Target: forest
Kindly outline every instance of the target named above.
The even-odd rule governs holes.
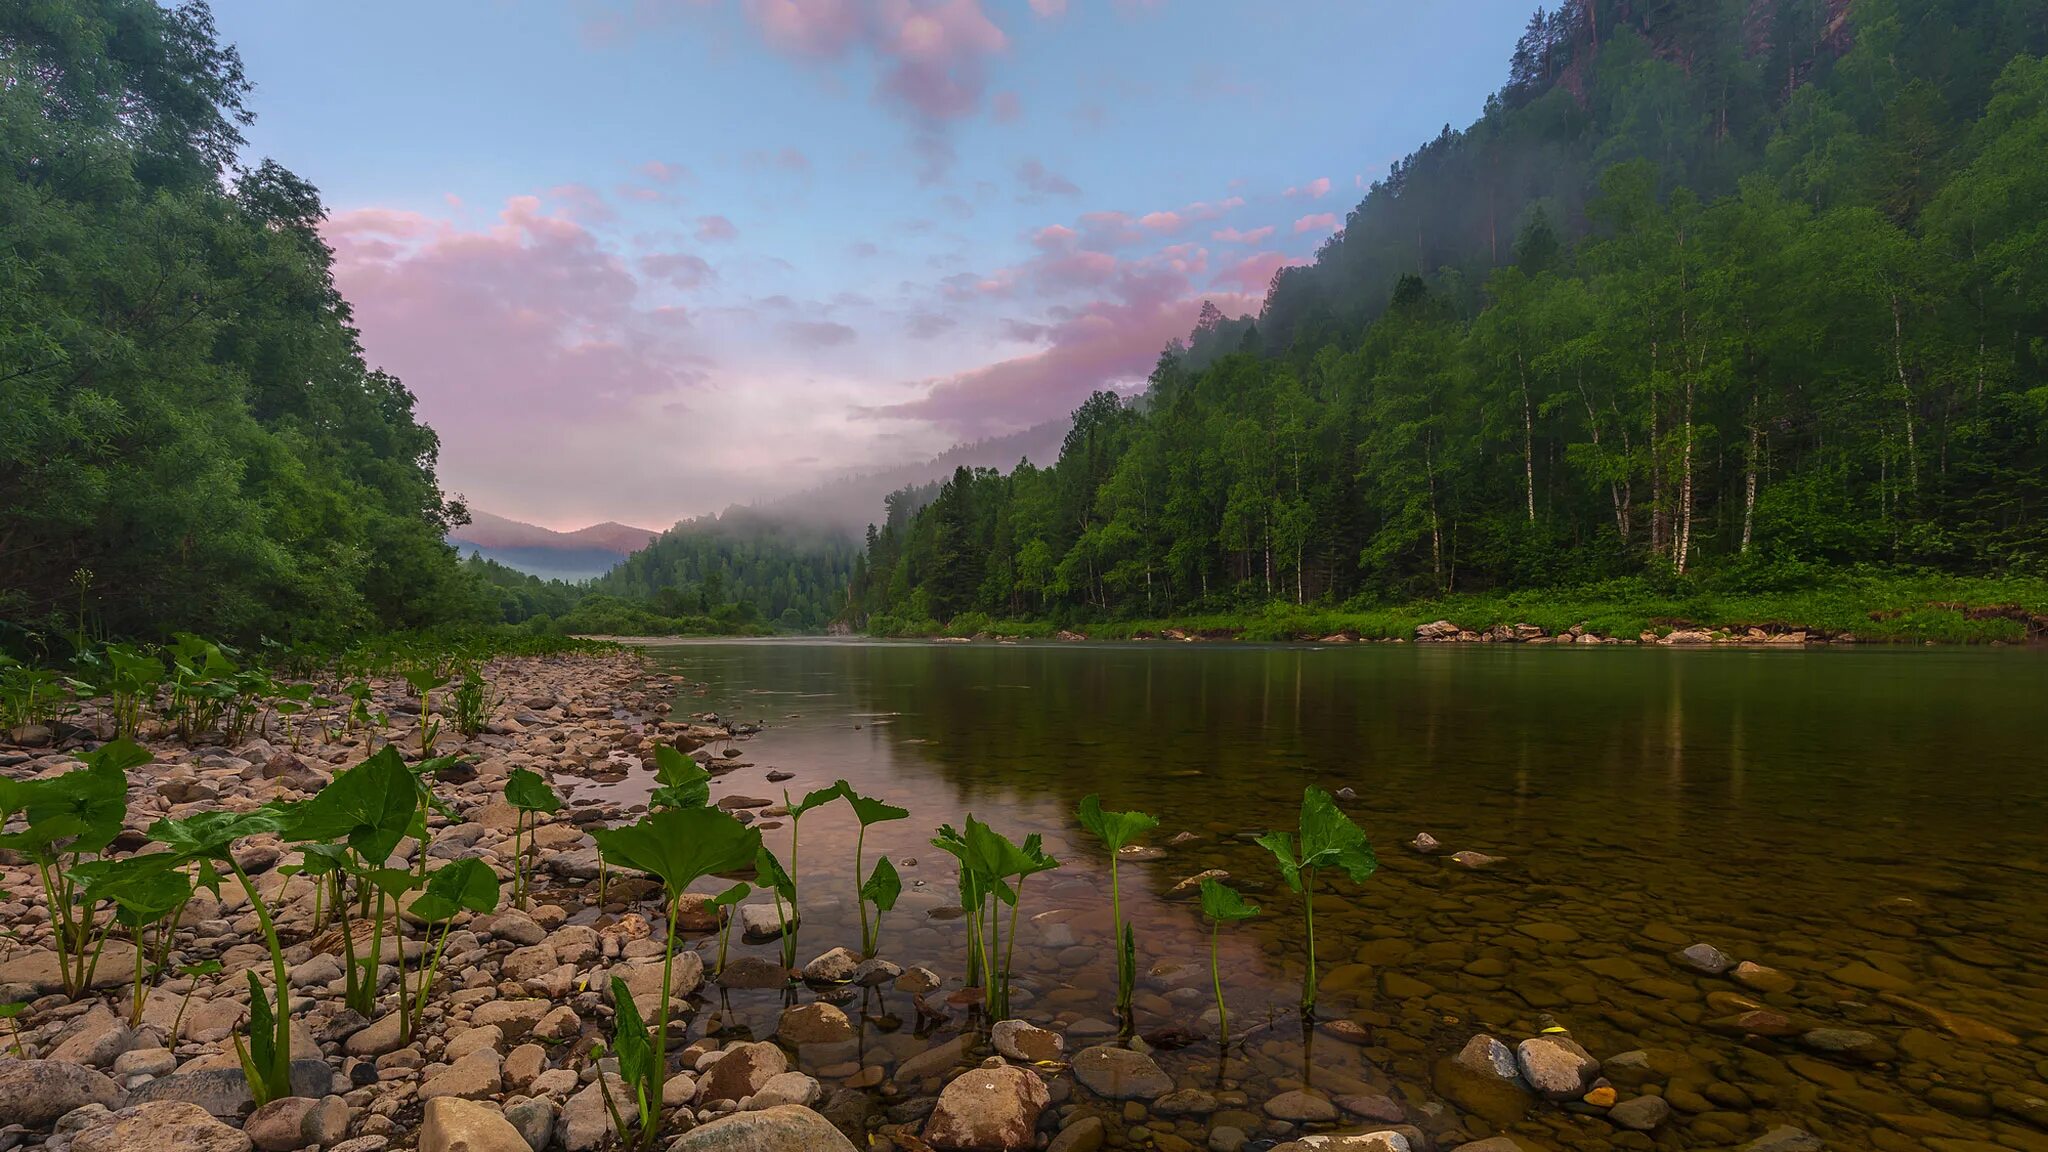
[[[315,188],[278,164],[237,165],[251,86],[234,49],[222,45],[204,4],[161,7],[147,0],[70,0],[0,8],[0,425],[0,647],[33,647],[35,636],[71,634],[161,639],[179,630],[231,638],[306,641],[480,619],[489,607],[443,537],[467,513],[436,481],[437,435],[415,417],[413,397],[397,379],[367,366],[317,228],[325,213]]]
[[[1610,589],[1614,595],[1806,588],[1884,575],[2039,579],[2048,569],[2048,163],[2048,8],[2022,0],[1717,0],[1685,4],[1571,0],[1530,20],[1503,85],[1473,125],[1432,139],[1377,182],[1311,264],[1279,271],[1256,318],[1205,308],[1189,339],[1165,350],[1141,395],[1098,392],[1077,410],[1056,464],[958,471],[935,492],[893,495],[856,568],[847,613],[872,632],[927,631],[986,620],[1129,621],[1254,612],[1276,604],[1365,606],[1527,589]]]
[[[841,614],[858,551],[851,541],[828,529],[795,525],[785,518],[734,508],[722,514],[681,522],[595,580],[574,584],[532,576],[476,556],[464,562],[466,569],[493,589],[501,619],[530,631],[615,635],[730,634],[821,631]]]

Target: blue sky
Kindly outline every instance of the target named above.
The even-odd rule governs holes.
[[[1137,386],[1168,336],[1187,331],[1205,297],[1234,313],[1254,310],[1275,267],[1308,259],[1391,162],[1444,126],[1469,124],[1502,76],[1528,1],[1275,0],[1262,6],[1211,0],[439,0],[429,3],[214,0],[215,17],[256,84],[249,156],[273,156],[323,189],[338,272],[371,360],[404,378],[442,438],[442,481],[485,510],[562,528],[609,518],[654,526],[1060,416],[1096,388]]]

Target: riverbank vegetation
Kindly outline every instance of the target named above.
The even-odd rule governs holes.
[[[1169,348],[1135,400],[1100,392],[1080,407],[1056,464],[956,472],[927,503],[908,489],[892,500],[855,573],[848,617],[874,632],[976,631],[983,616],[1114,636],[1174,622],[1261,637],[1343,631],[1399,635],[1440,614],[1463,624],[1597,621],[1627,637],[1664,619],[1785,624],[1885,638],[2015,639],[2024,629],[1967,610],[2040,601],[2048,554],[2048,308],[2048,239],[2037,223],[2048,210],[2048,28],[2018,5],[1929,0],[1867,0],[1834,21],[1829,5],[1788,0],[1757,25],[1753,6],[1691,5],[1638,13],[1605,3],[1574,3],[1532,22],[1504,87],[1477,123],[1427,143],[1375,186],[1309,266],[1281,269],[1257,318],[1205,310],[1189,341]]]

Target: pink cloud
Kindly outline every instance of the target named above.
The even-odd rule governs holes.
[[[1275,226],[1268,225],[1242,232],[1235,228],[1225,228],[1211,233],[1212,239],[1220,242],[1245,244],[1249,245],[1261,243],[1275,233]]]
[[[596,189],[579,182],[557,186],[548,190],[547,199],[561,206],[567,216],[585,223],[606,223],[616,218],[616,214]]]
[[[498,436],[542,418],[593,423],[641,398],[675,392],[700,381],[707,360],[680,339],[689,327],[681,310],[642,307],[640,284],[626,263],[569,214],[549,214],[536,196],[509,199],[496,222],[478,231],[418,214],[373,208],[337,213],[322,228],[335,254],[335,282],[350,300],[369,358],[400,376],[419,398],[422,412],[442,434],[449,458],[470,459],[487,455]]]
[[[738,237],[738,230],[729,219],[721,215],[709,215],[697,217],[696,239],[701,242],[716,242],[729,241]]]
[[[828,58],[838,56],[847,50],[863,32],[863,21],[857,0],[743,0],[742,9],[770,45],[789,53]]]
[[[1164,270],[1132,270],[1121,271],[1105,296],[1078,307],[1052,309],[1044,322],[1006,321],[1002,328],[1011,339],[1045,346],[1031,353],[927,382],[926,395],[909,402],[866,410],[869,416],[927,421],[962,437],[1010,431],[1069,412],[1093,390],[1107,386],[1136,384],[1148,374],[1169,339],[1189,333],[1201,300],[1190,293],[1187,278]],[[1211,297],[1229,314],[1257,310],[1258,297],[1228,295]]]
[[[811,348],[824,348],[852,343],[857,337],[856,330],[846,325],[829,321],[798,321],[787,322],[783,327],[784,332],[796,343]]]
[[[671,183],[680,178],[687,178],[692,175],[688,167],[658,160],[654,160],[641,165],[638,171],[653,181],[663,184]]]
[[[995,94],[991,101],[993,119],[997,122],[1005,124],[1014,123],[1022,117],[1022,108],[1020,98],[1015,92],[1003,91]]]
[[[1017,175],[1019,181],[1029,193],[1038,196],[1054,195],[1069,196],[1080,195],[1081,189],[1065,177],[1050,171],[1036,158],[1028,158],[1018,166]]]
[[[1030,6],[1035,14],[1042,18],[1056,18],[1064,14],[1067,8],[1067,0],[1030,0]]]
[[[1228,267],[1213,279],[1212,284],[1232,287],[1246,295],[1256,297],[1254,305],[1249,311],[1257,311],[1257,302],[1262,301],[1275,273],[1282,267],[1304,264],[1306,260],[1291,258],[1280,252],[1267,251],[1254,254]]]
[[[1058,224],[1041,228],[1032,235],[1031,241],[1034,246],[1044,250],[1056,250],[1070,247],[1079,234],[1074,230]]]
[[[1290,199],[1319,199],[1330,191],[1332,185],[1330,178],[1322,177],[1309,182],[1302,186],[1288,188],[1283,195]]]
[[[1140,227],[1159,233],[1171,233],[1179,230],[1187,222],[1178,213],[1170,211],[1151,212],[1139,218],[1138,223]]]
[[[928,120],[944,120],[967,115],[977,109],[985,81],[985,59],[1008,49],[1007,37],[980,8],[979,0],[946,0],[934,6],[921,6],[909,0],[877,0],[879,31],[875,48],[890,62],[880,85],[881,93]]]
[[[1337,226],[1337,217],[1335,213],[1322,213],[1302,216],[1295,221],[1292,229],[1295,235],[1318,231],[1327,232],[1334,231]]]
[[[698,288],[716,278],[715,272],[705,259],[692,254],[671,252],[650,254],[639,259],[639,268],[649,276],[664,281],[679,289],[688,290]]]

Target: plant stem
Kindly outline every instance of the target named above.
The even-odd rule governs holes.
[[[866,899],[862,891],[864,879],[863,863],[864,839],[866,824],[862,823],[857,833],[856,848],[856,866],[854,874],[854,881],[856,889],[856,902],[859,909],[864,956],[872,958],[875,954],[875,943],[870,933]],[[878,908],[877,921],[880,914]]]
[[[1220,968],[1218,956],[1218,939],[1220,924],[1212,922],[1210,953],[1212,976],[1218,1010],[1222,1044],[1227,1047],[1229,1034],[1225,1002],[1220,977]]]
[[[276,990],[277,1009],[275,1013],[274,1067],[264,1070],[271,1098],[281,1098],[289,1093],[290,1040],[288,978],[281,945],[271,913],[251,879],[231,854],[224,854],[227,862],[249,898],[270,951]]]
[[[1305,1016],[1313,1016],[1316,997],[1316,968],[1313,905],[1314,869],[1306,869],[1303,873],[1303,889],[1307,955],[1307,965],[1302,1000],[1302,1008]]]

